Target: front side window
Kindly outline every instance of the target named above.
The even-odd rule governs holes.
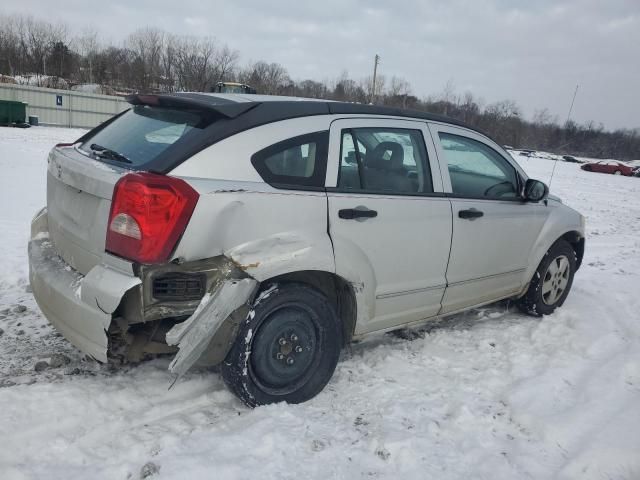
[[[516,170],[500,154],[488,146],[478,141],[466,137],[440,132],[439,137],[447,164],[452,186],[453,194],[465,197],[478,198],[506,199],[518,197],[518,183]]]
[[[355,128],[342,130],[338,189],[345,191],[363,191],[375,193],[404,194],[433,193],[433,189],[424,140],[419,130],[387,128]]]
[[[324,131],[303,135],[279,142],[260,151],[253,155],[251,159],[253,165],[264,180],[271,185],[280,188],[310,187],[315,188],[324,188],[328,142],[328,132]]]

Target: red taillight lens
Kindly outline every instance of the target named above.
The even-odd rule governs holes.
[[[115,185],[110,213],[105,247],[108,252],[141,263],[158,263],[168,260],[179,238],[183,233],[197,203],[199,196],[195,190],[181,179],[147,172],[129,174],[121,178]]]

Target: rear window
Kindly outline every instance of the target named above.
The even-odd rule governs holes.
[[[94,158],[107,162],[134,168],[150,163],[169,148],[187,139],[203,129],[211,123],[211,119],[202,112],[189,110],[162,108],[143,105],[137,105],[117,119],[86,139],[80,148]]]

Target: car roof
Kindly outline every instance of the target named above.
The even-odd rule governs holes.
[[[291,97],[248,94],[226,94],[191,92],[181,92],[168,94],[136,94],[127,96],[126,100],[133,105],[145,105],[169,108],[178,108],[195,109],[208,112],[217,119],[206,128],[206,135],[181,147],[177,160],[175,151],[168,149],[154,160],[153,171],[160,173],[167,173],[191,156],[205,148],[223,139],[255,127],[284,120],[320,115],[339,115],[343,114],[387,116],[434,121],[458,126],[472,130],[490,139],[489,135],[460,121],[440,115],[419,111],[380,106],[298,97]],[[492,139],[499,148],[499,143]]]
[[[269,112],[273,112],[271,121],[275,121],[306,116],[326,114],[352,114],[390,116],[426,120],[455,125],[475,131],[489,138],[490,136],[478,129],[456,119],[422,111],[367,104],[353,103],[311,98],[252,94],[236,94],[193,92],[179,92],[167,94],[154,94],[150,95],[138,94],[127,96],[127,102],[134,104],[146,104],[166,106],[189,106],[208,109],[228,118],[236,118],[261,105],[264,107],[263,123],[269,123]]]

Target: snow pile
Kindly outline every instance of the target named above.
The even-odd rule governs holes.
[[[167,389],[173,378],[166,369],[170,359],[159,359],[134,367],[108,367],[88,361],[47,325],[29,292],[26,252],[30,218],[45,202],[46,152],[54,143],[76,139],[82,132],[40,127],[27,130],[0,129],[0,194],[2,239],[0,285],[0,475],[1,479],[248,478],[436,478],[441,480],[467,478],[508,479],[639,479],[640,473],[640,179],[584,172],[575,164],[558,162],[550,190],[587,216],[587,252],[565,306],[552,316],[538,319],[522,315],[506,302],[464,314],[401,337],[381,334],[347,349],[327,390],[305,405],[277,405],[248,410],[226,390],[218,374],[203,370],[189,372],[171,390]],[[531,157],[520,162],[533,177],[548,181],[554,162]]]
[[[21,76],[16,74],[13,78],[17,84],[60,89],[67,89],[69,85],[67,81],[61,77],[36,74]]]

